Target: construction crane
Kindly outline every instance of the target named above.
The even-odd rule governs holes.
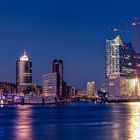
[[[118,28],[114,28],[110,27],[108,28],[110,32],[111,31],[115,33],[119,32],[124,33],[128,33],[130,31],[126,30],[122,30]]]
[[[134,18],[133,22],[129,23],[125,23],[124,26],[127,27],[132,27],[132,28],[134,35],[134,42],[135,56],[135,63],[136,61],[135,68],[136,66],[135,71],[135,78],[138,79],[139,72],[138,65],[138,26],[140,23],[139,21],[138,23],[138,18]]]
[[[125,27],[132,27],[133,33],[134,31],[134,43],[135,57],[135,78],[138,79],[139,72],[137,71],[139,71],[138,66],[138,26],[140,23],[139,21],[138,23],[138,18],[134,18],[134,20],[133,21],[129,23],[125,23],[124,26]],[[113,28],[109,27],[108,29],[111,31],[116,33],[117,32],[125,33],[129,33],[129,30],[122,30],[118,28]]]
[[[138,51],[138,27],[140,23],[138,20],[138,18],[134,18],[134,20],[133,21],[129,23],[125,23],[124,26],[125,28],[126,26],[128,30],[129,27],[131,31],[132,29],[134,36],[134,44],[135,56],[134,60],[135,58],[135,84],[138,85],[139,70],[138,63],[139,63],[138,58],[139,60]],[[126,33],[130,32],[127,30],[121,30],[118,28],[110,28],[109,26],[109,30],[115,32],[116,33],[117,32]],[[138,86],[136,86],[136,90],[135,95],[138,95]]]

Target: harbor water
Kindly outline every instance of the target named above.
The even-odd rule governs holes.
[[[74,102],[69,104],[59,105],[14,105],[0,106],[0,140],[140,140],[140,103],[120,103],[112,104],[114,103],[106,104],[96,104],[92,102]]]

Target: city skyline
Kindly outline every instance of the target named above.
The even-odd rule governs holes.
[[[135,16],[139,17],[138,13],[139,11],[138,6],[140,2],[136,0],[135,3],[131,1],[127,1],[127,9],[126,6],[126,1],[117,0],[121,5],[116,5],[110,0],[107,3],[103,1],[101,6],[99,1],[90,1],[86,2],[77,0],[77,1],[66,2],[63,0],[58,2],[54,0],[55,1],[43,1],[39,2],[35,1],[26,1],[22,2],[14,1],[5,1],[0,3],[0,14],[1,18],[0,27],[0,47],[1,45],[0,65],[2,66],[0,70],[0,81],[4,81],[15,82],[15,62],[22,54],[25,47],[33,63],[33,82],[42,85],[42,75],[51,71],[50,65],[54,59],[62,59],[64,62],[64,76],[66,81],[77,88],[85,88],[86,82],[92,80],[94,80],[97,84],[99,86],[104,83],[105,73],[105,43],[106,39],[112,39],[115,34],[108,31],[108,27],[112,26],[116,26],[122,28],[122,24],[126,22],[131,22]],[[131,41],[133,46],[133,37],[131,33],[129,34],[121,34],[126,42]],[[133,7],[131,6],[133,3]]]
[[[0,93],[0,140],[129,140],[140,140],[140,48],[140,0],[48,0],[0,0]]]

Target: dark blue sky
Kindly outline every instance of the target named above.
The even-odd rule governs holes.
[[[42,83],[42,76],[43,74],[51,72],[52,63],[53,59],[64,59],[64,76],[66,81],[72,85],[78,88],[85,88],[85,85],[88,80],[93,80],[97,82],[97,85],[101,85],[104,81],[105,45],[105,40],[108,38],[112,38],[114,34],[108,31],[108,26],[117,26],[121,27],[121,23],[130,22],[135,17],[140,17],[140,0],[116,0],[118,1],[110,0],[40,0],[4,0],[0,2],[0,49],[1,47],[0,56],[0,81],[8,81],[15,82],[15,61],[20,57],[25,47],[33,63],[33,81],[40,84]],[[126,35],[122,34],[123,37],[128,41],[133,39],[130,35],[130,33]]]

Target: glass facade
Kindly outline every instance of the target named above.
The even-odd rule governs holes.
[[[30,62],[28,56],[27,57],[26,52],[24,52],[24,53],[20,58],[20,59],[16,61],[16,79],[17,91],[20,92],[28,90],[26,89],[30,90],[29,89],[32,84],[32,62]]]
[[[107,40],[106,43],[106,78],[112,79],[120,77],[133,77],[135,73],[135,58],[134,60],[135,53],[133,48],[131,44],[129,43],[127,44],[121,40],[120,36],[117,36],[115,39],[111,40]]]
[[[32,83],[32,62],[20,61],[18,59],[17,64],[17,81],[18,85],[24,85]]]
[[[49,73],[51,74],[47,74],[43,76],[43,92],[44,96],[49,97],[54,97],[58,96],[58,74],[56,73]]]

